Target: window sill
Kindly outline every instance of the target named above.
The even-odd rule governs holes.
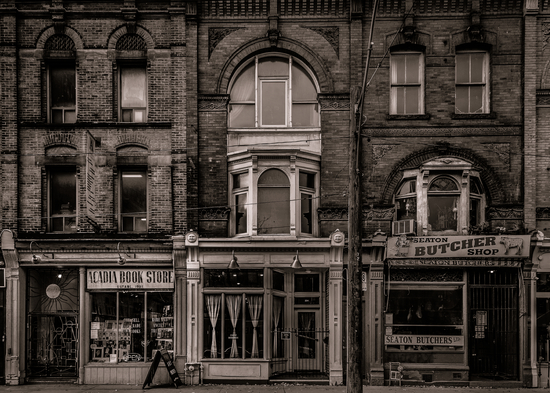
[[[87,122],[65,123],[55,123],[33,122],[21,122],[20,127],[27,127],[56,128],[80,128],[84,127],[89,128],[103,128],[107,127],[128,128],[145,128],[149,127],[160,128],[172,128],[172,122],[149,122],[143,123],[121,122]]]
[[[428,120],[432,117],[431,116],[430,114],[418,114],[404,115],[388,114],[386,118],[388,120]]]
[[[496,119],[496,116],[497,117],[495,112],[490,112],[492,113],[483,113],[463,114],[452,113],[450,117],[454,120],[469,119]]]

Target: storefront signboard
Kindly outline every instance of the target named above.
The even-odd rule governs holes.
[[[156,290],[169,289],[174,289],[174,274],[172,269],[143,269],[139,268],[135,269],[106,269],[87,269],[87,289],[92,290],[100,289],[102,290],[125,289],[134,289],[143,290],[152,289]]]
[[[385,345],[414,345],[437,346],[464,346],[464,336],[440,335],[417,335],[398,334],[394,335],[385,335]]]
[[[530,235],[519,235],[499,236],[495,235],[487,236],[438,236],[408,237],[404,235],[399,237],[392,237],[388,239],[388,258],[477,258],[524,258],[529,257]]]

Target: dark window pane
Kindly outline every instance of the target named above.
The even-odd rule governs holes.
[[[311,234],[312,232],[312,196],[308,194],[301,194],[301,232]]]
[[[287,58],[275,57],[267,57],[259,59],[258,68],[258,76],[262,77],[287,76],[289,75],[289,62]]]
[[[51,107],[65,107],[74,108],[76,103],[75,74],[74,66],[52,66],[50,69]]]
[[[52,112],[52,123],[57,123],[55,124],[62,123],[63,123],[63,110],[59,109],[53,109]]]
[[[301,66],[293,62],[292,73],[292,98],[294,102],[301,100],[317,100],[317,92],[314,84],[311,78]]]
[[[50,187],[51,215],[72,215],[76,213],[76,170],[60,170],[58,171],[52,171],[50,175]]]
[[[246,127],[255,127],[255,105],[235,104],[231,104],[230,109],[229,118],[230,126],[235,128]]]
[[[121,83],[122,87],[121,94],[121,105],[123,108],[134,107],[146,107],[146,76],[144,68],[131,67],[129,68],[122,68],[121,73]]]
[[[133,111],[132,109],[125,109],[123,110],[122,111],[122,121],[125,122],[130,122],[132,121],[132,117]]]
[[[247,287],[263,287],[264,283],[263,278],[263,269],[242,269],[238,270],[218,269],[205,269],[204,271],[205,287],[240,287],[238,288]]]
[[[300,170],[299,177],[299,183],[300,187],[315,188],[315,174],[308,173],[301,171]]]
[[[294,287],[295,292],[319,292],[319,274],[296,274],[295,277],[295,289]]]
[[[397,220],[416,219],[416,198],[405,198],[396,200],[397,216]]]
[[[284,291],[284,273],[282,273],[277,271],[273,271],[273,289]]]
[[[277,81],[277,82],[270,81],[262,83],[262,95],[261,99],[262,117],[262,125],[270,125],[274,126],[279,125],[286,125],[286,83]]]
[[[470,199],[470,226],[475,226],[481,223],[480,220],[480,204],[481,206],[480,200],[471,198],[473,199]]]
[[[428,230],[435,231],[451,230],[456,231],[457,227],[458,199],[457,197],[449,196],[436,196],[428,195]]]
[[[51,223],[51,231],[58,232],[60,232],[64,230],[64,221],[62,217],[58,217],[60,218],[52,218]]]
[[[247,194],[238,194],[235,199],[236,203],[236,218],[235,226],[237,234],[242,233],[247,233]]]
[[[124,217],[122,218],[123,226],[122,231],[134,231],[134,217]]]
[[[319,126],[319,119],[318,104],[292,104],[292,125],[297,127],[300,126]]]
[[[456,54],[456,83],[470,83],[470,54]]]
[[[393,324],[420,325],[459,325],[463,324],[463,310],[462,287],[450,286],[448,290],[440,289],[435,290],[425,289],[416,289],[412,285],[409,289],[390,289],[388,305],[388,312],[393,314]]]
[[[122,172],[121,197],[121,213],[146,213],[146,190],[147,178],[145,172],[136,171],[134,172]]]

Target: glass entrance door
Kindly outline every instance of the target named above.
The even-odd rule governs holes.
[[[295,319],[296,327],[294,336],[293,349],[294,371],[320,371],[321,367],[322,349],[321,344],[319,310],[303,309],[305,310],[295,310]]]

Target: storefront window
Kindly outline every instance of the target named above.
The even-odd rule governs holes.
[[[92,320],[90,328],[90,360],[94,362],[138,362],[151,361],[157,350],[163,348],[173,352],[173,294],[169,292],[109,292],[105,293],[95,292],[91,294],[92,308]]]
[[[222,270],[214,269],[206,269],[204,273],[204,286],[209,290],[204,296],[204,327],[203,358],[235,359],[244,358],[263,358],[263,328],[264,318],[263,269]],[[212,290],[216,287],[227,288],[222,291]],[[260,288],[246,291],[240,288],[247,288]]]
[[[386,330],[385,345],[388,350],[413,351],[456,351],[464,349],[463,322],[463,285],[457,285],[421,284],[417,283],[408,285],[391,283],[389,294],[387,301],[388,307],[386,314]]]
[[[550,361],[550,273],[538,273],[537,276],[537,350],[537,359],[540,361]]]

